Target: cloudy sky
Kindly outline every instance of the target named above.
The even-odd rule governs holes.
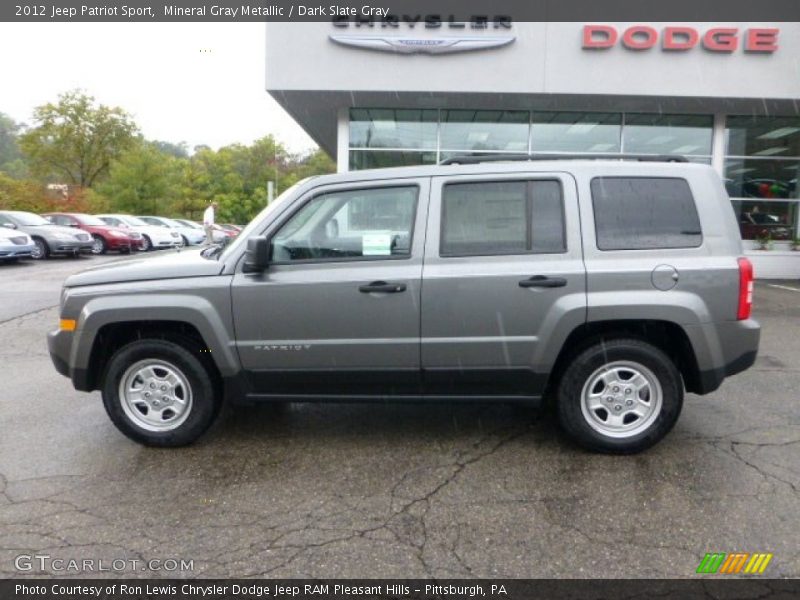
[[[248,143],[271,132],[294,152],[314,148],[314,143],[271,98],[264,89],[264,46],[265,26],[260,23],[179,23],[90,23],[0,23],[0,110],[18,121],[29,122],[33,107],[56,99],[59,93],[74,88],[82,88],[103,103],[122,107],[132,114],[147,138],[176,142],[186,141],[188,145],[207,144],[215,148],[235,142]]]

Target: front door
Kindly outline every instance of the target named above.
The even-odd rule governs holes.
[[[586,320],[585,270],[582,255],[576,186],[573,177],[562,173],[517,173],[453,178],[435,177],[432,181],[422,292],[422,366],[425,391],[432,394],[464,396],[539,396],[555,358],[546,342],[555,341]]]
[[[293,211],[270,232],[272,261],[266,272],[255,274],[236,273],[233,284],[233,310],[239,355],[255,394],[267,396],[338,396],[357,395],[378,396],[420,393],[420,303],[422,260],[429,188],[428,179],[404,179],[346,185],[325,186],[309,192]]]

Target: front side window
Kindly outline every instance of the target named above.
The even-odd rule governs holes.
[[[699,247],[702,242],[702,232],[693,196],[686,180],[677,178],[613,177],[599,177],[592,180],[591,187],[598,249],[603,250],[630,250],[684,248]]]
[[[291,217],[281,228],[272,240],[272,260],[276,262],[402,258],[410,256],[418,193],[417,186],[402,186],[329,192],[315,197]]]
[[[560,253],[566,250],[562,196],[560,182],[552,180],[532,181],[503,181],[448,184],[444,186],[442,200],[442,236],[440,250],[441,256],[480,256],[537,253]]]

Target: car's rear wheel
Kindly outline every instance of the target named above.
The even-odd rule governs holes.
[[[152,249],[152,243],[150,239],[147,235],[143,235],[142,240],[141,251],[144,252],[148,251]]]
[[[98,255],[105,254],[107,250],[107,245],[103,237],[95,234],[93,237],[93,242],[91,251],[93,255]]]
[[[673,427],[681,411],[683,399],[683,387],[680,374],[672,360],[658,348],[644,341],[635,339],[612,339],[596,343],[577,355],[563,373],[558,390],[557,406],[560,423],[571,438],[584,447],[596,451],[626,454],[645,450],[661,440]]]
[[[32,251],[31,256],[34,259],[39,260],[48,258],[50,253],[49,248],[46,242],[41,238],[33,238],[34,243],[35,247]]]
[[[103,402],[108,415],[120,431],[133,440],[148,446],[180,446],[192,443],[205,432],[215,419],[219,411],[220,403],[215,393],[216,387],[206,365],[197,356],[182,345],[169,340],[157,339],[141,339],[124,346],[115,353],[108,364],[102,388]]]

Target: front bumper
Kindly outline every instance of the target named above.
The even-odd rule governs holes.
[[[74,387],[80,391],[91,391],[92,388],[88,379],[88,373],[86,369],[70,368],[69,364],[69,360],[74,332],[70,332],[59,330],[54,330],[47,334],[48,351],[52,362],[57,372],[62,375],[71,379]]]
[[[0,246],[0,260],[18,258],[31,257],[35,247],[33,244],[29,245],[4,244]]]
[[[107,240],[107,248],[114,251],[125,250],[129,250],[133,247],[135,247],[133,243],[130,239],[109,237]]]
[[[93,241],[75,241],[49,240],[47,241],[51,254],[68,254],[86,251],[88,252],[92,250],[93,245]]]

